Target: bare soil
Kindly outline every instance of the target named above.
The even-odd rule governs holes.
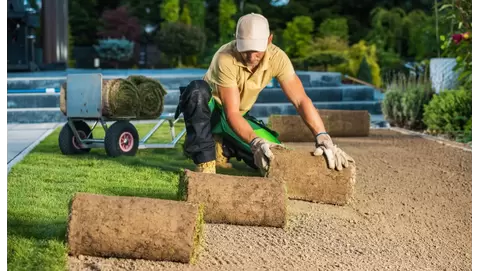
[[[335,142],[356,160],[357,174],[354,198],[350,205],[339,206],[290,200],[288,204],[289,219],[287,229],[216,224],[205,224],[205,246],[196,265],[188,265],[179,263],[118,259],[106,259],[82,256],[69,258],[70,270],[310,270],[471,270],[472,256],[472,158],[471,153],[418,137],[401,134],[386,130],[374,130],[367,138],[334,138]],[[313,149],[311,143],[298,143],[292,145]]]

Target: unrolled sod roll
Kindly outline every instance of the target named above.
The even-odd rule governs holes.
[[[271,163],[266,176],[273,179],[282,180],[287,184],[288,196],[291,199],[304,200],[319,203],[325,203],[339,205],[344,205],[349,203],[353,197],[354,193],[354,187],[356,180],[356,168],[354,164],[339,171],[327,168],[327,162],[324,156],[315,156],[310,152],[306,150],[284,149],[272,149],[275,158]]]
[[[205,205],[204,218],[207,223],[215,223],[257,226],[284,227],[286,223],[287,195],[285,183],[274,180],[261,177],[232,176],[228,175],[201,173],[185,170],[181,177],[180,188],[181,197],[189,202],[196,203],[201,203]]]
[[[155,260],[161,260],[188,263],[194,263],[198,254],[198,250],[203,234],[203,210],[201,205],[185,202],[136,197],[116,196],[110,196],[82,193],[77,193],[72,200],[67,234],[69,253],[75,256],[80,255]]]
[[[326,131],[333,137],[361,137],[369,135],[370,125],[370,116],[367,110],[322,110],[324,109],[318,111],[324,123]],[[315,137],[299,115],[272,115],[269,120],[273,131],[279,132],[279,140],[286,142],[313,142]]]

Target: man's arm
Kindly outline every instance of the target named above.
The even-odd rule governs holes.
[[[232,129],[244,142],[248,144],[256,137],[257,137],[253,130],[247,121],[243,117],[240,113],[239,106],[240,108],[240,96],[239,92],[238,87],[225,87],[217,86],[220,96],[226,117],[228,123]]]
[[[303,86],[299,77],[295,74],[285,81],[281,81],[279,82],[285,94],[290,101],[294,106],[302,118],[313,134],[314,136],[321,132],[325,132],[324,124],[317,110],[314,106],[310,98],[307,96]]]

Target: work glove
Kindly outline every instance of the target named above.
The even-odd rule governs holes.
[[[270,162],[275,158],[270,148],[277,148],[284,149],[285,147],[279,144],[269,142],[259,137],[257,137],[251,141],[250,145],[254,158],[254,162],[256,166],[261,170],[262,175],[265,175],[269,168]]]
[[[327,161],[327,165],[330,170],[334,168],[340,171],[344,168],[348,168],[351,163],[355,163],[352,157],[348,155],[342,150],[333,144],[331,137],[327,133],[323,132],[324,133],[319,133],[316,137],[316,143],[315,147],[314,156],[320,156],[325,155]]]

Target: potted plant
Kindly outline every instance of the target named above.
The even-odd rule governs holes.
[[[445,0],[440,3],[435,2],[437,38],[441,44],[442,55],[437,58],[430,59],[430,78],[433,88],[437,93],[443,90],[456,88],[460,85],[471,85],[471,69],[472,65],[471,58],[471,28],[472,0]],[[439,18],[446,19],[442,22],[449,22],[449,25],[444,24],[441,28],[445,30],[449,35],[439,35]]]

